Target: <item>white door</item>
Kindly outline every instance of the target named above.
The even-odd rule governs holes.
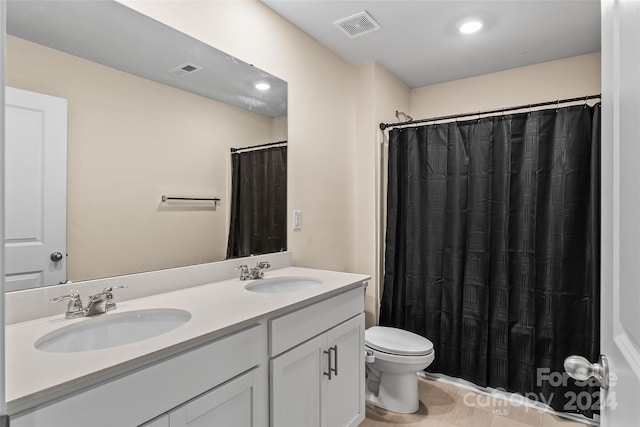
[[[59,98],[12,88],[6,88],[5,113],[5,247],[5,290],[9,291],[57,284],[66,280],[66,172],[67,146],[67,100]]]
[[[603,426],[622,427],[639,425],[640,420],[640,267],[640,1],[603,0],[602,5],[602,252],[601,275],[602,279],[601,310],[601,351],[608,359],[611,383],[607,392],[603,391],[601,421]]]

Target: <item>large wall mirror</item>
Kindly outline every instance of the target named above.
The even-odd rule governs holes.
[[[113,1],[55,1],[9,0],[7,4],[7,41],[6,86],[19,90],[7,89],[7,128],[20,122],[28,132],[7,129],[7,146],[15,135],[35,134],[34,149],[20,154],[7,149],[7,291],[12,290],[176,267],[217,261],[227,258],[229,230],[232,225],[232,175],[239,173],[233,167],[231,148],[262,146],[282,149],[287,139],[287,83],[271,75]],[[42,174],[57,168],[46,166],[47,146],[38,146],[39,127],[50,122],[48,115],[24,113],[29,107],[10,112],[9,104],[22,102],[23,91],[42,95],[45,99],[66,100],[62,131],[66,131],[66,155],[60,160],[64,166],[57,176]],[[36,247],[58,227],[44,224],[52,218],[55,205],[63,207],[66,248],[38,248],[44,267],[23,266],[13,271],[11,265],[25,258],[22,252],[12,255],[10,251]],[[285,175],[276,179],[275,192],[254,209],[253,216],[272,210],[274,205],[286,203],[286,152],[278,158]],[[63,196],[45,197],[51,186],[57,182],[65,182]],[[268,251],[286,249],[286,235],[275,244]],[[244,170],[255,170],[263,160],[245,162]],[[242,180],[266,181],[270,171]],[[162,200],[162,196],[191,198],[216,200]],[[283,223],[275,227],[286,234]],[[49,274],[65,270],[62,277]],[[25,197],[28,188],[36,197]],[[237,153],[257,151],[251,148]],[[237,203],[236,210],[246,207]],[[249,226],[235,227],[242,231]]]

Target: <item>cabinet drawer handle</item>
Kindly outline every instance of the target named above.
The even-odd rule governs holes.
[[[323,352],[326,356],[327,354],[328,364],[328,372],[326,372],[322,373],[326,376],[328,376],[328,379],[331,380],[332,378],[332,371],[333,371],[332,367],[331,352],[331,348],[328,350],[324,350]]]
[[[332,349],[334,353],[334,355],[333,371],[336,377],[337,375],[338,377],[338,349],[337,345],[335,345],[329,349],[331,353]]]

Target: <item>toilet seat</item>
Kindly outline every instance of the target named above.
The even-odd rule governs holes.
[[[365,349],[370,352],[372,357],[376,360],[386,361],[389,362],[406,365],[428,365],[435,359],[435,351],[425,355],[400,355],[381,351],[365,345]],[[416,371],[422,370],[424,368],[418,368]]]
[[[423,337],[411,332],[395,328],[378,326],[374,326],[366,330],[365,337],[365,345],[378,351],[394,355],[407,356],[422,356],[431,354],[434,350],[433,345],[431,341]]]

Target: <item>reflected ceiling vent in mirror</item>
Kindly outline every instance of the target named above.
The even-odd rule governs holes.
[[[381,29],[381,27],[365,10],[354,15],[332,22],[336,26],[351,38],[355,38]]]
[[[204,68],[191,63],[186,63],[181,65],[170,70],[168,71],[171,73],[178,76],[182,77],[191,74],[200,70]]]

